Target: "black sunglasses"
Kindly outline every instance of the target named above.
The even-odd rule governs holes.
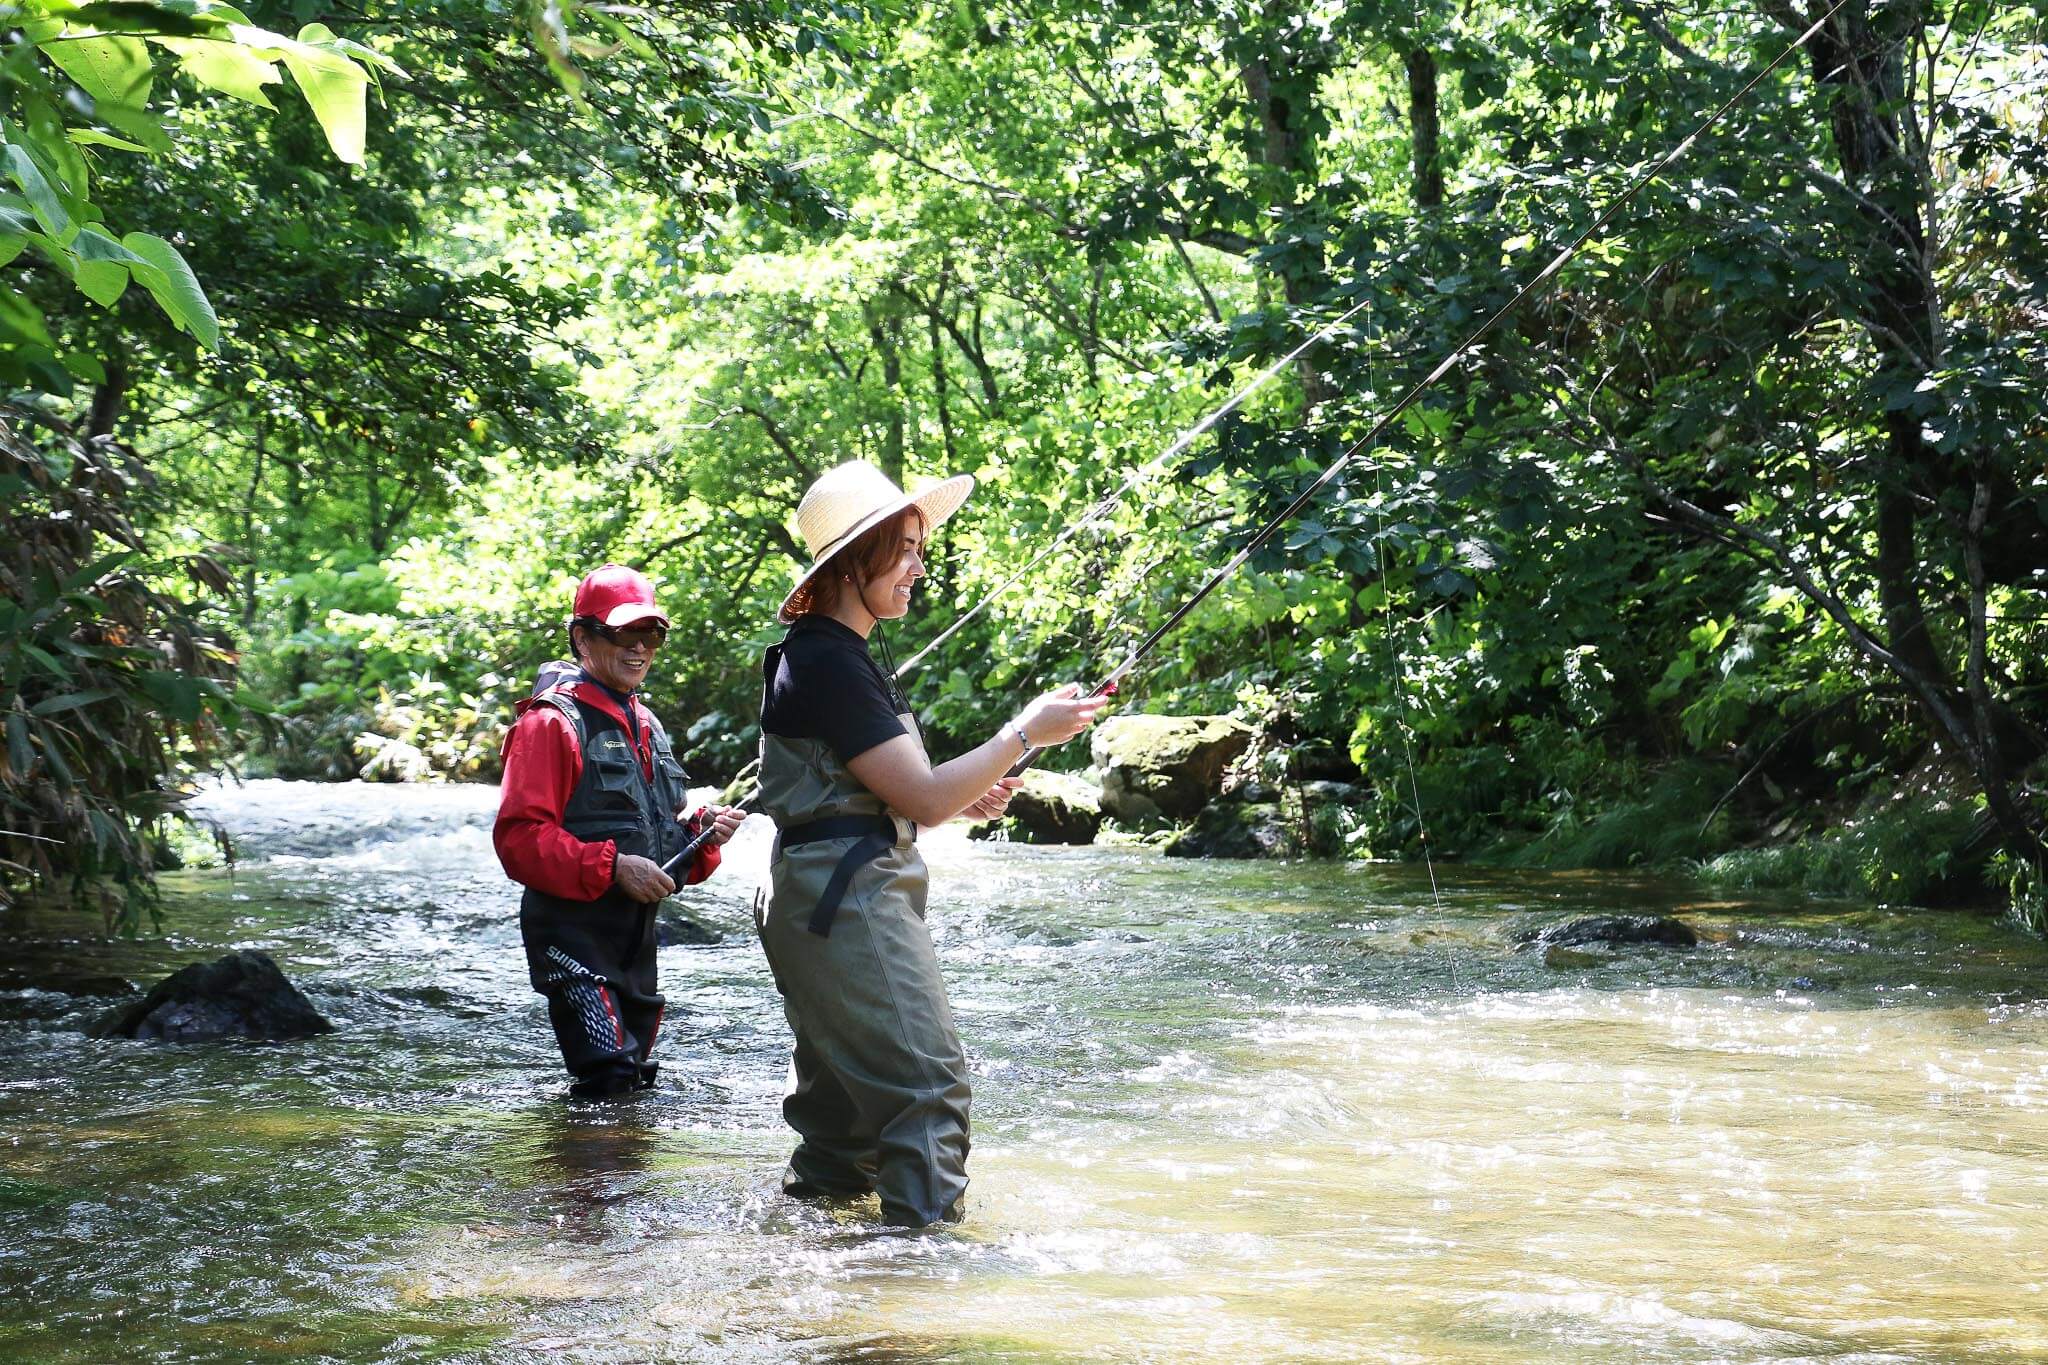
[[[592,621],[589,626],[593,631],[611,644],[624,647],[644,644],[651,648],[658,648],[665,642],[669,627],[659,624],[636,625],[625,627],[614,627]]]

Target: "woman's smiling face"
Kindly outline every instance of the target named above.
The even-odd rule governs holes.
[[[892,568],[877,574],[862,585],[862,603],[876,619],[897,619],[908,613],[913,585],[926,573],[923,560],[924,540],[921,517],[907,515],[900,519],[899,553]]]

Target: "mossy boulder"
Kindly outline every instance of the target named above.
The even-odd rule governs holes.
[[[1011,842],[1041,844],[1092,845],[1101,827],[1103,814],[1097,789],[1085,779],[1069,774],[1032,769],[1023,774],[1023,785],[1013,795],[1000,829]]]
[[[1296,783],[1326,783],[1353,784],[1361,777],[1361,770],[1343,747],[1327,739],[1311,738],[1286,746],[1285,767],[1286,778]]]
[[[1279,802],[1231,802],[1216,802],[1201,810],[1191,826],[1177,834],[1162,850],[1165,856],[1195,858],[1279,858],[1288,856],[1296,842]]]
[[[1140,714],[1110,717],[1097,726],[1090,745],[1094,764],[1102,775],[1101,809],[1120,820],[1190,819],[1219,792],[1224,771],[1249,747],[1253,731],[1247,726],[1226,716],[1177,717]]]

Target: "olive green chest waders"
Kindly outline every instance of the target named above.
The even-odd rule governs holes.
[[[801,1137],[783,1184],[788,1193],[805,1196],[879,1193],[884,1219],[912,1227],[957,1218],[964,1209],[970,1095],[966,1067],[925,920],[927,873],[914,841],[915,826],[858,783],[825,742],[762,734],[759,802],[779,828],[767,882],[756,904],[757,928],[796,1041],[783,1115]],[[916,723],[905,715],[906,730],[918,740]]]

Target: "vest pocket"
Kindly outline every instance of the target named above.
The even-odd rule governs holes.
[[[595,757],[587,760],[590,771],[590,792],[593,807],[598,811],[635,815],[639,813],[637,789],[640,784],[632,760]]]

